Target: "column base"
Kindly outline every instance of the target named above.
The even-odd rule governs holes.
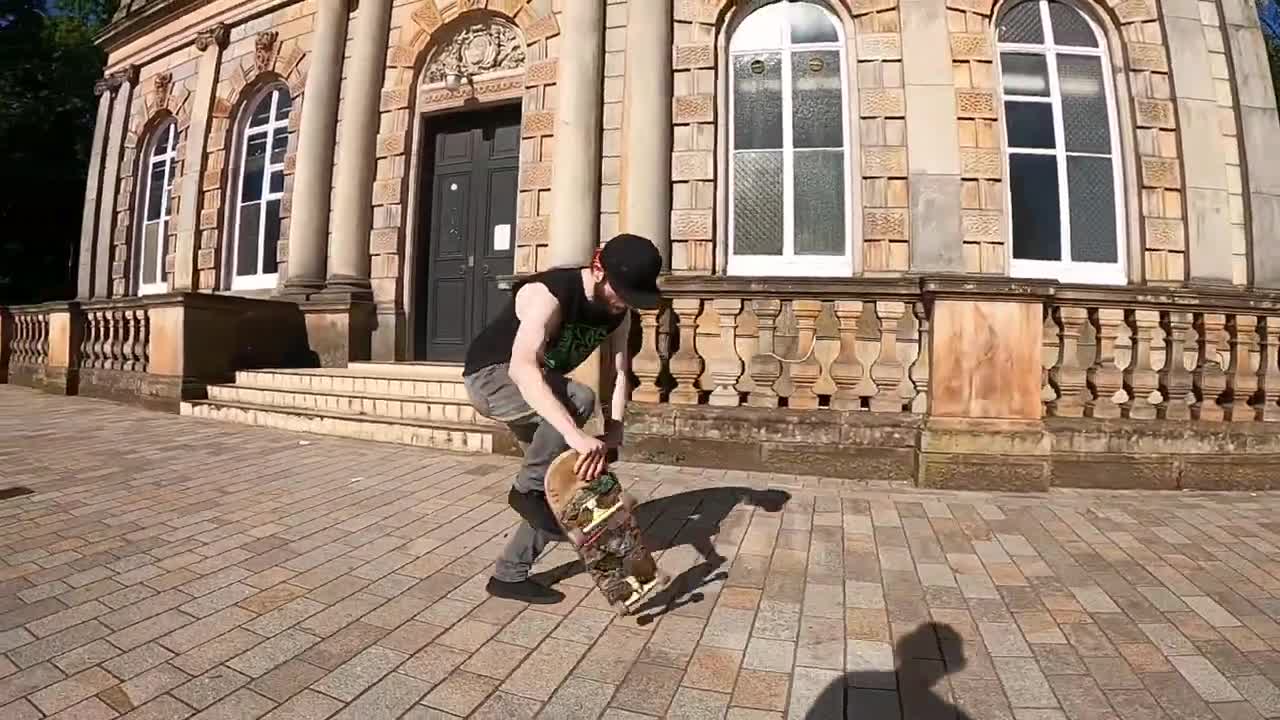
[[[374,304],[367,294],[339,292],[327,289],[298,304],[304,315],[309,346],[319,357],[321,367],[346,367],[350,362],[371,360],[372,335],[377,323]]]
[[[929,418],[920,435],[917,485],[921,487],[955,490],[1042,492],[1049,488],[1052,475],[1052,439],[1041,420],[986,420],[967,418]]]
[[[277,294],[277,297],[298,301],[307,299],[316,294],[324,291],[327,282],[322,278],[299,278],[287,280]]]
[[[360,277],[340,275],[331,275],[325,280],[323,293],[342,293],[363,296],[368,296],[368,299],[372,299],[372,288],[370,280],[366,277]]]

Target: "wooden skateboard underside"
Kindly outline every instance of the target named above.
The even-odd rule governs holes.
[[[548,469],[545,486],[548,502],[562,527],[575,541],[575,547],[593,580],[609,602],[621,612],[630,611],[666,579],[643,542],[631,511],[631,504],[614,474],[606,472],[590,485],[581,483],[572,470],[578,454],[571,450],[558,457]]]

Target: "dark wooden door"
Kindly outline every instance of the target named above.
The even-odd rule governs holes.
[[[485,111],[446,118],[434,125],[428,146],[432,151],[431,167],[424,186],[429,189],[429,227],[425,292],[417,294],[426,304],[418,314],[418,357],[429,361],[462,362],[471,339],[502,309],[508,292],[499,288],[499,279],[513,273],[520,137],[519,108]]]

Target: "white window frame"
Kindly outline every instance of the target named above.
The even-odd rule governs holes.
[[[1035,3],[1038,8],[1044,43],[1001,42],[997,22],[997,74],[1002,101],[1001,106],[1005,187],[1007,257],[1012,277],[1052,279],[1067,283],[1103,285],[1128,283],[1128,250],[1126,226],[1125,186],[1113,74],[1106,35],[1088,12],[1068,0],[1057,1],[1076,12],[1092,31],[1097,44],[1094,48],[1056,44],[1050,17],[1048,0],[1026,0],[1007,6],[1002,14],[1018,4]],[[1058,61],[1058,55],[1094,56],[1100,60],[1109,125],[1116,233],[1116,261],[1110,263],[1071,260],[1070,192],[1067,173],[1067,156],[1103,158],[1107,154],[1066,151]],[[1014,257],[1011,156],[1015,154],[1054,156],[1057,164],[1059,204],[1060,261],[1018,259]],[[1004,111],[1004,101],[1048,103],[1052,108],[1055,142],[1055,149],[1013,148],[1009,144],[1008,115]],[[1004,52],[1039,55],[1045,58],[1049,84],[1049,97],[1005,93],[1002,68]]]
[[[138,295],[162,294],[168,291],[168,282],[165,270],[165,261],[170,221],[170,212],[174,178],[171,170],[176,162],[177,152],[177,123],[172,119],[168,119],[152,133],[143,158],[144,171],[141,175],[141,211],[136,244],[136,289]],[[146,229],[152,225],[157,225],[156,268],[156,282],[144,282]],[[160,171],[163,175],[159,217],[155,220],[148,220],[151,208],[151,182],[157,161],[162,163]],[[168,149],[164,155],[156,157],[154,153],[162,139],[167,141]]]
[[[850,96],[850,83],[846,33],[840,18],[823,3],[810,0],[781,0],[752,9],[743,19],[774,5],[808,5],[820,9],[836,29],[837,42],[792,44],[789,32],[783,31],[781,45],[777,47],[754,46],[749,49],[735,49],[733,44],[740,22],[729,39],[726,69],[728,93],[728,158],[727,241],[726,274],[746,276],[796,276],[851,277],[855,272],[854,202],[856,197],[853,186]],[[794,193],[793,170],[795,149],[793,144],[792,53],[811,50],[833,50],[838,52],[841,89],[842,127],[842,158],[844,181],[844,251],[842,255],[796,255],[794,251]],[[736,91],[734,81],[734,57],[753,54],[779,52],[783,61],[781,66],[783,187],[783,247],[781,255],[749,255],[736,253],[735,211],[736,183],[734,158],[738,153],[776,152],[780,149],[735,149],[735,121]],[[835,148],[807,148],[800,150],[831,150]]]
[[[283,189],[279,192],[270,192],[270,177],[275,170],[284,171],[284,162],[271,164],[275,131],[281,128],[286,128],[285,142],[287,147],[289,114],[282,121],[276,118],[280,96],[288,96],[290,91],[285,85],[273,84],[244,106],[242,128],[238,151],[238,180],[234,186],[232,222],[230,227],[234,240],[230,246],[229,266],[230,270],[230,286],[232,290],[257,290],[275,288],[278,282],[278,272],[261,273],[264,256],[263,248],[267,215],[266,209],[269,202],[283,198]],[[242,200],[248,152],[250,141],[264,135],[267,142],[261,192],[259,219],[256,238],[259,262],[258,273],[239,275],[239,247],[243,239],[240,234],[240,219],[244,204]],[[254,111],[265,98],[271,98],[268,120],[265,124],[250,128]]]

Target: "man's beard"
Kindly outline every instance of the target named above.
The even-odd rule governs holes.
[[[601,315],[616,315],[605,297],[604,287],[607,280],[602,280],[594,283],[591,297],[589,301],[589,305],[592,312]]]

